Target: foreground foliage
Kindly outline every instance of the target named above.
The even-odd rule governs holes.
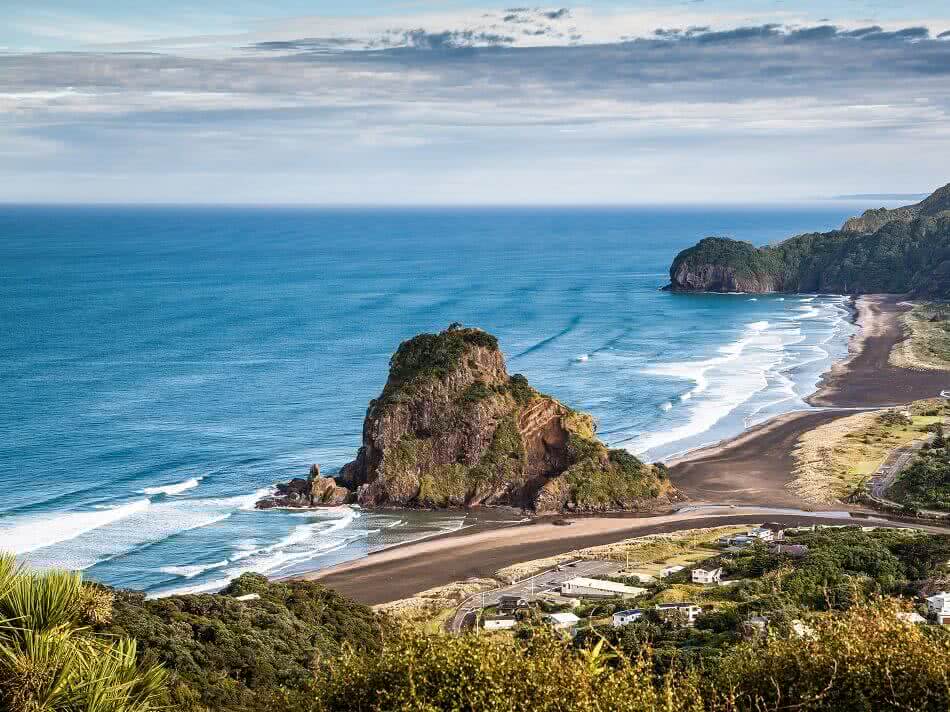
[[[546,632],[539,632],[524,642],[508,637],[469,634],[459,638],[428,636],[406,631],[387,642],[381,654],[367,655],[349,651],[319,670],[312,711],[394,712],[406,710],[505,712],[562,710],[699,711],[723,712],[789,709],[876,712],[882,710],[944,711],[950,706],[950,637],[941,629],[926,630],[899,620],[893,603],[859,607],[843,615],[827,614],[815,621],[805,636],[789,634],[736,645],[717,666],[687,666],[655,676],[649,648],[634,658],[600,641],[578,649]]]
[[[285,696],[307,695],[312,680],[311,667],[319,661],[338,654],[344,644],[371,653],[378,650],[386,623],[368,609],[318,584],[302,581],[269,583],[264,576],[245,573],[219,594],[183,595],[151,600],[136,592],[117,592],[112,621],[102,627],[103,632],[137,638],[143,661],[163,664],[173,672],[168,686],[170,703],[175,710],[218,712],[279,709]],[[256,593],[258,599],[239,601],[235,597]]]
[[[89,626],[108,619],[111,614],[112,595],[104,589],[83,584],[80,575],[57,571],[33,573],[17,569],[13,557],[0,557],[0,709],[27,712],[147,712],[158,708],[166,675],[159,667],[137,663],[137,643],[129,638],[109,638],[91,634]]]

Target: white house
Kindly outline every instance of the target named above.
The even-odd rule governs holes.
[[[663,578],[669,577],[671,575],[680,571],[684,570],[685,567],[680,565],[674,565],[665,567],[661,570],[660,575]]]
[[[747,532],[747,536],[766,542],[771,541],[775,538],[772,530],[764,527],[755,527]]]
[[[618,612],[613,614],[613,627],[621,627],[641,619],[644,613],[643,609],[632,609]]]
[[[665,603],[656,605],[656,609],[662,617],[672,616],[673,613],[679,612],[685,615],[687,624],[693,625],[697,617],[702,611],[701,607],[692,603]]]
[[[581,619],[573,613],[565,612],[563,613],[556,613],[548,614],[546,617],[551,626],[558,630],[574,629]]]
[[[561,587],[561,595],[579,597],[614,597],[618,596],[633,597],[646,593],[646,589],[629,586],[615,582],[583,577],[577,577],[564,582]]]
[[[483,628],[489,631],[510,629],[515,627],[516,623],[516,619],[506,618],[502,618],[498,619],[487,619],[483,621]]]
[[[928,609],[931,614],[939,625],[950,625],[950,592],[943,591],[927,598]]]
[[[720,582],[721,578],[722,570],[721,568],[709,569],[700,568],[698,569],[693,569],[691,573],[691,578],[693,583],[706,584],[711,584]]]

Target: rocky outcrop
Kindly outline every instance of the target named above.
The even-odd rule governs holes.
[[[280,507],[299,508],[305,508],[327,506],[338,506],[353,501],[353,495],[347,488],[341,486],[332,478],[320,476],[319,465],[313,464],[307,479],[295,478],[288,482],[276,485],[274,493],[258,501],[255,506],[259,509],[267,509]]]
[[[758,248],[749,243],[718,237],[707,238],[678,254],[671,266],[669,290],[687,292],[816,292],[849,294],[884,293],[908,293],[929,297],[950,297],[950,188],[949,184],[919,203],[894,210],[882,209],[866,211],[861,217],[849,219],[839,231],[799,235],[777,244]]]
[[[483,331],[455,325],[438,334],[422,334],[403,343],[391,359],[389,376],[380,397],[370,403],[363,426],[362,443],[355,459],[343,467],[336,479],[362,506],[473,507],[484,505],[509,505],[540,511],[630,509],[644,510],[665,509],[676,493],[665,477],[624,451],[611,451],[596,438],[594,420],[533,389],[522,375],[509,376],[496,339]]]

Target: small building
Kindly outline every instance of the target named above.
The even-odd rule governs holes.
[[[573,613],[565,612],[563,613],[557,613],[547,614],[546,618],[555,630],[574,630],[581,619]]]
[[[934,618],[936,623],[940,625],[950,625],[950,592],[943,591],[927,598],[928,609],[930,613]]]
[[[483,622],[483,628],[488,631],[513,629],[517,623],[516,619],[508,618],[496,618],[494,619],[485,619]]]
[[[771,529],[764,527],[755,527],[747,532],[747,536],[764,542],[768,542],[775,539],[775,534]]]
[[[770,554],[779,555],[785,555],[794,558],[802,558],[807,555],[809,550],[807,545],[799,544],[771,543],[769,547]]]
[[[684,570],[685,567],[680,565],[671,565],[673,566],[668,566],[662,569],[660,573],[660,578],[665,578],[670,576],[680,571]]]
[[[521,596],[510,594],[502,594],[497,605],[497,609],[500,611],[512,611],[528,607],[528,600]]]
[[[640,620],[644,614],[644,609],[630,609],[614,613],[612,621],[613,627],[621,627]]]
[[[691,570],[691,578],[693,583],[704,584],[712,584],[720,582],[722,573],[722,568],[709,569],[701,568]]]
[[[661,618],[669,620],[675,620],[676,615],[683,615],[687,625],[693,625],[697,617],[702,611],[701,607],[693,603],[665,603],[656,605],[656,609]]]
[[[646,593],[646,589],[629,586],[615,582],[583,577],[577,577],[564,582],[561,587],[561,592],[564,596],[604,598],[621,596],[626,597],[634,597]]]
[[[722,537],[718,540],[720,545],[729,548],[726,550],[737,551],[746,548],[752,545],[757,539],[747,535],[737,535]]]

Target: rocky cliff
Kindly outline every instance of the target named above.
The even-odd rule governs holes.
[[[535,390],[522,375],[509,376],[496,338],[483,331],[455,325],[438,334],[421,334],[401,344],[391,360],[389,376],[381,395],[370,403],[363,427],[362,444],[355,460],[342,468],[336,483],[351,492],[350,499],[366,506],[469,507],[492,504],[510,505],[538,511],[635,509],[639,510],[665,509],[676,495],[662,468],[645,464],[625,451],[608,449],[596,436],[594,420]]]
[[[819,292],[852,294],[875,293],[909,293],[930,297],[950,297],[950,188],[949,184],[917,204],[895,209],[880,208],[848,220],[838,231],[800,235],[774,245],[757,248],[749,243],[719,237],[707,238],[677,255],[670,269],[670,289],[675,291],[736,292]]]

